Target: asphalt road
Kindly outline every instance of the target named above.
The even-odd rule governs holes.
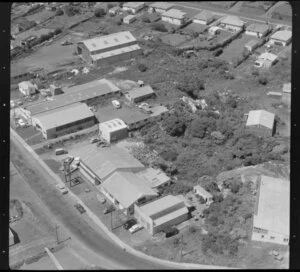
[[[76,209],[59,194],[52,184],[51,178],[42,166],[38,165],[36,161],[22,145],[12,138],[11,141],[11,161],[22,174],[32,189],[37,194],[52,213],[69,231],[72,237],[76,237],[79,241],[94,252],[100,255],[106,259],[109,259],[113,262],[125,268],[139,269],[171,269],[171,266],[165,266],[135,256],[122,250],[118,245],[104,237],[87,223],[86,221],[81,219],[81,216]]]

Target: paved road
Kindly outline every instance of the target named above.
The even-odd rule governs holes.
[[[209,11],[217,13],[221,15],[234,15],[246,19],[263,23],[266,23],[266,19],[263,19],[262,16],[259,16],[241,12],[239,11],[234,11],[226,10],[214,7],[199,3],[189,2],[169,2],[177,6],[181,6],[186,8],[190,8],[201,11],[202,10],[209,10]],[[274,24],[279,24],[285,26],[292,26],[292,22],[272,19],[271,20],[270,18],[269,23]]]

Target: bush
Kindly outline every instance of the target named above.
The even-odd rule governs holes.
[[[262,85],[266,85],[268,83],[268,79],[264,76],[260,76],[258,79],[258,82]]]
[[[145,64],[141,63],[138,65],[139,72],[140,71],[141,72],[145,72],[148,68]]]
[[[58,16],[62,16],[64,13],[62,9],[60,8],[56,10],[55,15]]]
[[[171,195],[185,194],[190,193],[188,192],[192,191],[193,187],[184,183],[183,181],[179,181],[175,183],[170,185],[171,186],[164,187],[162,190],[164,195],[173,194]]]
[[[108,2],[107,7],[108,10],[114,7],[114,4],[109,3]]]
[[[142,18],[142,22],[146,23],[150,23],[151,22],[149,18],[145,16],[143,17]]]
[[[162,32],[166,32],[168,31],[163,23],[156,22],[151,25],[151,29],[154,30]]]
[[[57,28],[54,30],[54,34],[57,35],[61,33],[62,33],[62,29],[61,28]]]
[[[97,8],[99,9],[95,10],[95,13],[94,11],[95,16],[99,18],[100,17],[106,16],[105,15],[106,13],[104,9],[102,8]]]
[[[220,48],[218,49],[212,54],[216,57],[222,54],[223,52],[224,51]]]
[[[203,79],[198,77],[200,76],[198,75],[188,74],[184,74],[182,78],[180,78],[179,82],[176,87],[181,91],[186,93],[187,94],[192,98],[195,99],[199,98],[199,92],[205,89],[205,83]]]
[[[178,154],[175,150],[171,149],[167,149],[160,153],[160,155],[164,160],[173,162],[174,161],[177,159]]]
[[[175,115],[171,115],[164,119],[163,122],[163,126],[167,133],[172,136],[180,136],[184,134],[186,127],[185,123],[177,116]]]
[[[215,119],[206,117],[201,117],[203,118],[197,118],[192,122],[191,127],[191,133],[193,137],[202,138],[204,138],[205,137],[207,132],[210,133],[210,132],[215,130],[216,124],[216,123]]]
[[[66,5],[64,11],[65,14],[70,17],[76,15],[74,14],[78,14],[80,12],[79,8],[73,6],[69,4],[70,5]]]

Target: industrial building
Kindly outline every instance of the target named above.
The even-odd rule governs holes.
[[[269,112],[264,110],[253,110],[251,111],[250,111],[247,118],[246,127],[248,130],[260,136],[273,136],[275,132],[276,127],[275,120],[275,114]]]
[[[139,205],[157,197],[158,194],[152,189],[142,182],[140,178],[133,173],[129,172],[121,172],[117,171],[109,177],[101,184],[100,191],[119,209],[123,210],[125,214],[132,214],[134,211],[134,204]]]
[[[89,63],[97,66],[103,64],[108,64],[127,59],[133,58],[142,54],[142,50],[138,44],[136,38],[128,31],[124,31],[116,33],[82,41],[77,44],[77,52],[82,55],[83,59]]]
[[[289,30],[282,30],[275,32],[270,38],[270,42],[277,45],[286,46],[291,42],[292,38],[292,32]]]
[[[94,114],[90,110],[86,104],[80,103],[77,103],[47,111],[40,114],[34,115],[32,118],[32,125],[37,129],[42,132],[43,138],[48,139],[55,138],[62,135],[72,133],[77,131],[95,125],[96,121]]]
[[[265,24],[253,23],[254,24],[250,24],[246,29],[245,34],[258,37],[258,38],[262,38],[263,37],[269,33],[271,29],[270,25]]]
[[[99,136],[105,140],[109,143],[124,139],[125,137],[126,139],[128,135],[128,131],[127,126],[121,119],[112,119],[114,120],[107,121],[99,124]]]
[[[208,192],[201,186],[199,185],[197,185],[193,187],[193,192],[197,195],[201,196],[205,201],[207,204],[211,204],[213,201],[213,195]]]
[[[276,63],[278,59],[276,55],[268,52],[265,52],[260,55],[255,62],[255,66],[261,68],[269,68]]]
[[[137,103],[142,101],[146,99],[154,96],[155,94],[153,90],[150,85],[148,85],[138,88],[136,88],[127,92],[125,95],[125,96],[129,101],[133,103]]]
[[[72,155],[80,158],[80,164],[79,169],[82,174],[92,183],[97,185],[101,183],[111,175],[117,171],[127,171],[135,173],[145,169],[145,166],[123,149],[116,147],[111,147],[99,150],[92,145],[89,145],[84,147],[74,150]]]
[[[165,2],[156,2],[152,4],[149,7],[148,12],[151,13],[158,12],[156,13],[161,13],[161,14],[167,11],[172,8],[173,4],[172,4]]]
[[[54,97],[52,101],[44,101],[31,104],[22,108],[21,109],[23,117],[31,124],[33,116],[39,114],[75,103],[82,102],[86,103],[90,105],[97,103],[104,98],[115,96],[121,94],[120,89],[113,85],[112,83],[105,79],[101,79],[68,88],[62,89],[65,93]]]
[[[288,245],[290,233],[289,229],[290,217],[290,181],[282,179],[265,176],[262,175],[260,179],[260,185],[257,197],[257,207],[254,216],[253,225],[252,240],[258,241],[275,243],[284,245]]]
[[[23,95],[28,96],[29,96],[36,93],[38,88],[37,87],[37,86],[29,81],[23,81],[18,84],[19,90]]]
[[[237,31],[238,31],[242,30],[245,24],[246,23],[238,18],[240,17],[234,16],[227,16],[220,22],[220,26],[228,30]]]
[[[282,94],[282,102],[289,106],[290,108],[291,104],[291,83],[286,83],[283,85]]]
[[[188,210],[183,200],[175,196],[169,195],[156,200],[142,206],[135,205],[134,210],[134,216],[142,226],[149,231],[151,235],[155,234],[162,231],[168,227],[178,224],[188,219]]]
[[[144,2],[126,2],[128,3],[124,3],[122,9],[125,11],[129,11],[133,13],[134,14],[135,14],[142,10],[146,5],[146,3]]]
[[[207,11],[203,11],[194,16],[193,21],[193,23],[196,23],[204,25],[208,25],[214,21],[214,16],[211,12]]]
[[[162,14],[162,21],[164,21],[172,24],[181,26],[182,25],[187,21],[186,15],[187,15],[186,13],[180,10],[176,9],[171,9],[163,13]]]

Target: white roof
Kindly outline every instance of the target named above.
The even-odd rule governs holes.
[[[33,118],[38,119],[42,125],[45,130],[58,127],[91,117],[95,116],[94,115],[90,110],[86,104],[82,103],[76,103],[70,105],[51,110],[40,114],[35,115]]]
[[[131,89],[133,90],[128,91],[128,95],[132,98],[134,99],[135,98],[142,97],[146,95],[153,94],[154,92],[150,85],[147,85],[142,87]]]
[[[271,39],[274,39],[282,41],[286,41],[290,40],[290,39],[292,36],[292,32],[288,30],[282,30],[275,32],[271,37]]]
[[[22,81],[24,82],[20,82],[19,85],[18,83],[19,87],[24,88],[35,88],[33,84],[29,81]]]
[[[265,176],[261,176],[261,181],[259,193],[258,206],[257,212],[254,216],[254,221],[253,226],[259,228],[268,230],[277,233],[289,236],[290,208],[290,182],[287,180]]]
[[[140,178],[134,174],[129,172],[115,172],[107,179],[102,183],[103,188],[104,188],[118,201],[119,201],[124,208],[128,208],[130,206],[135,202],[142,197],[147,196],[156,196],[157,194],[155,191],[140,181]]]
[[[283,86],[283,92],[286,93],[291,93],[291,83],[285,83]]]
[[[166,183],[170,181],[170,177],[168,177],[165,173],[158,169],[151,168],[147,168],[147,169],[140,171],[135,174],[142,178],[149,187],[154,188],[155,188]]]
[[[129,20],[136,17],[136,15],[132,15],[131,14],[127,15],[127,16],[122,19],[124,20]]]
[[[249,112],[246,124],[246,126],[260,125],[268,128],[272,130],[273,126],[275,118],[275,114],[269,112],[264,110],[254,110]]]
[[[128,3],[124,3],[123,6],[124,7],[131,8],[136,9],[134,8],[138,8],[145,5],[145,2],[126,2]]]
[[[195,190],[200,194],[203,196],[208,197],[206,198],[211,198],[213,197],[212,194],[211,194],[205,190],[202,186],[198,185],[196,185],[195,187],[194,185],[194,190]]]
[[[244,21],[243,23],[243,21],[238,18],[240,17],[234,16],[228,16],[224,18],[221,22],[221,23],[230,25],[242,27],[245,23]]]
[[[184,19],[184,18],[186,14],[186,13],[180,10],[176,9],[171,9],[167,11],[163,13],[162,12],[162,16],[167,17],[169,17],[177,19]]]
[[[107,48],[113,47],[115,46],[124,44],[125,45],[132,42],[136,41],[135,37],[128,31],[124,31],[122,32],[114,33],[112,34],[94,38],[93,39],[89,39],[82,42],[88,49],[90,52],[96,51]]]
[[[174,5],[166,2],[156,2],[152,4],[149,6],[155,8],[159,9],[166,10],[167,10],[173,6]]]
[[[104,128],[104,127],[110,132],[118,131],[119,130],[126,129],[127,127],[127,125],[120,119],[112,119],[114,120],[107,121],[99,124],[99,127]]]
[[[258,58],[258,60],[268,60],[273,62],[273,61],[277,59],[277,56],[274,54],[267,52],[265,52],[261,54]]]

